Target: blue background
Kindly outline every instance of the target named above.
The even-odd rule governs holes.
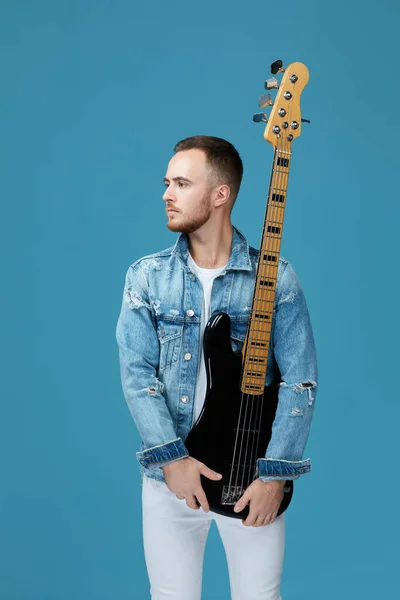
[[[251,122],[273,59],[307,64],[311,78],[302,96],[303,117],[310,119],[294,147],[281,254],[294,265],[306,293],[319,355],[319,387],[313,426],[305,454],[312,459],[312,472],[297,481],[295,499],[287,513],[287,540],[282,590],[283,600],[391,599],[398,587],[398,482],[396,469],[399,414],[398,355],[399,326],[397,149],[399,133],[398,2],[392,1],[217,2],[41,1],[0,1],[0,53],[1,91],[0,171],[2,207],[2,321],[0,545],[0,599],[5,600],[140,600],[150,597],[142,545],[140,475],[135,455],[140,440],[122,394],[115,336],[125,273],[135,259],[171,245],[177,237],[166,228],[162,180],[175,143],[188,135],[207,134],[227,138],[238,148],[244,162],[244,181],[231,219],[255,246],[259,244],[273,150],[263,139],[264,126]],[[205,549],[203,600],[231,598],[223,546],[213,524]]]

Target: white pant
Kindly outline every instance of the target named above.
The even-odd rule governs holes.
[[[244,526],[240,519],[220,515],[211,511],[205,513],[201,507],[197,510],[188,507],[185,500],[180,500],[169,489],[165,483],[143,476],[142,500],[143,520],[143,536],[145,557],[151,588],[151,599],[156,600],[201,600],[201,594],[204,550],[211,521],[215,521],[224,546],[228,565],[231,595],[232,600],[282,600],[279,590],[283,564],[285,537],[285,512],[278,516],[271,524],[260,527]]]

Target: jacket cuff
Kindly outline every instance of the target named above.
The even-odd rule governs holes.
[[[189,457],[189,453],[181,438],[178,438],[165,444],[152,447],[136,453],[137,460],[143,467],[147,468],[153,465],[164,465],[179,459]]]
[[[290,461],[282,459],[264,458],[259,458],[257,461],[257,476],[264,481],[274,480],[291,480],[298,479],[301,474],[305,474],[311,470],[311,462],[309,458],[301,461]]]

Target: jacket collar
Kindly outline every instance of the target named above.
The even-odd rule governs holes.
[[[244,235],[232,224],[232,229],[233,233],[231,254],[227,266],[225,270],[241,270],[252,271],[252,266],[250,256],[248,243]],[[171,253],[180,258],[186,267],[189,253],[188,235],[184,233],[180,233]]]

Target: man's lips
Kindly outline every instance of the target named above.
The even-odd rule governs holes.
[[[166,209],[167,212],[180,212],[175,209]]]

